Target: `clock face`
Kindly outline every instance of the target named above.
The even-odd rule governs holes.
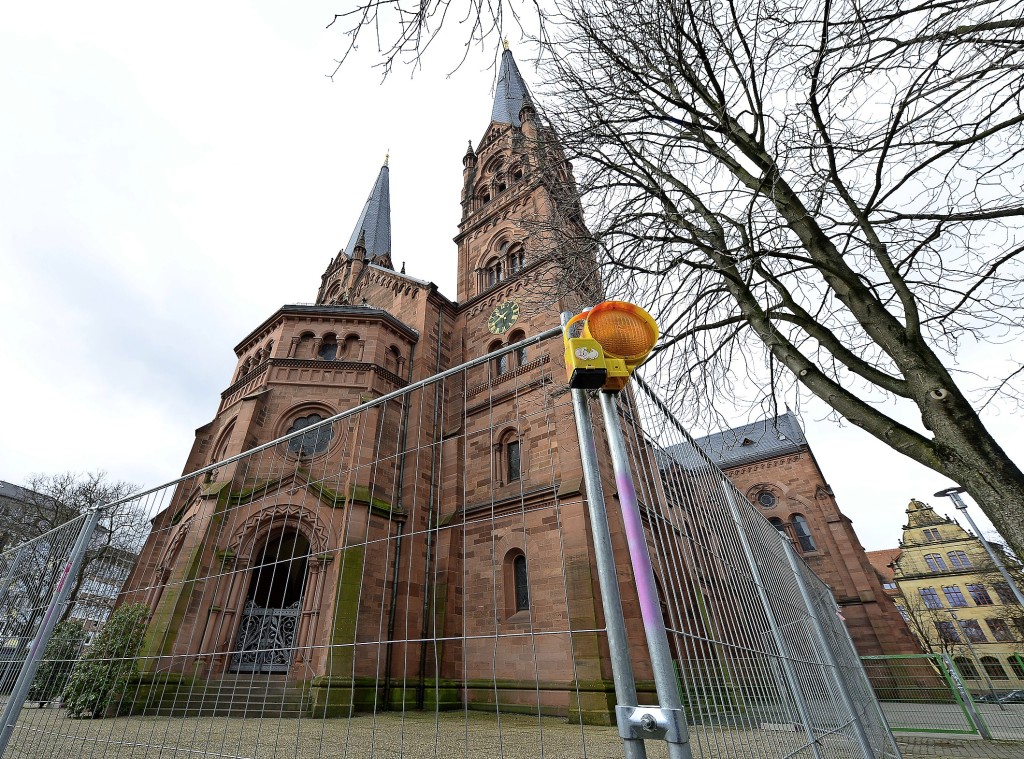
[[[520,306],[511,299],[497,306],[488,319],[487,324],[489,331],[495,334],[503,334],[507,332],[519,318],[520,312]]]

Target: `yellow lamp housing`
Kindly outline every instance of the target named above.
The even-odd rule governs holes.
[[[569,320],[564,329],[563,338],[565,349],[564,355],[569,385],[572,389],[598,389],[604,385],[607,375],[604,352],[599,342],[593,339],[581,337],[569,337],[571,326],[587,316],[588,311],[584,311]]]
[[[573,317],[565,326],[566,363],[570,387],[591,389],[596,388],[614,392],[624,388],[633,372],[647,357],[658,339],[659,331],[656,322],[645,310],[636,305],[620,301],[606,301]],[[568,337],[571,326],[580,320],[584,321],[581,335],[577,338]]]

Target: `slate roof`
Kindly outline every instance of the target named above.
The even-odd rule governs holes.
[[[386,162],[382,167],[352,233],[349,241],[345,248],[345,253],[350,259],[353,254],[361,233],[365,238],[364,243],[369,261],[377,257],[391,252],[391,236],[389,168]]]
[[[506,123],[517,127],[521,126],[519,114],[525,102],[530,99],[527,87],[519,71],[511,52],[507,48],[503,53],[497,83],[491,117],[492,122]]]
[[[781,415],[696,439],[696,444],[722,469],[776,457],[801,450],[808,443],[795,415],[788,411]]]
[[[0,497],[9,498],[13,500],[28,503],[34,502],[32,499],[42,497],[38,493],[9,482],[0,480]]]

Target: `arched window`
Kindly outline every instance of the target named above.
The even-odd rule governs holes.
[[[399,374],[401,369],[402,359],[401,354],[397,346],[392,345],[388,349],[385,356],[385,368],[395,374]]]
[[[226,458],[228,447],[233,429],[236,421],[232,419],[220,434],[210,459],[210,463],[215,463]]]
[[[498,259],[492,259],[486,266],[484,272],[485,286],[490,287],[495,285],[502,281],[502,262]]]
[[[327,333],[322,340],[318,352],[318,356],[321,360],[330,361],[337,360],[339,349],[337,338],[334,334]]]
[[[522,554],[518,554],[513,560],[513,574],[515,609],[516,612],[529,610],[530,606],[528,575],[526,557]]]
[[[508,267],[510,274],[515,275],[524,268],[525,260],[522,244],[516,243],[511,245],[507,246],[505,253],[508,263]]]
[[[515,365],[518,367],[524,366],[527,362],[527,349],[525,346],[516,349],[514,352],[515,360]],[[522,330],[518,330],[510,334],[508,342],[512,344],[519,342],[525,339],[525,334]]]
[[[925,560],[928,567],[932,572],[946,571],[947,567],[941,555],[937,554],[925,554]]]
[[[782,519],[775,517],[771,517],[769,520],[770,522],[776,529],[785,534],[786,532],[786,527]]]
[[[959,569],[972,567],[972,563],[966,553],[960,550],[949,551],[948,554],[950,565],[954,568]]]
[[[997,658],[992,656],[982,656],[980,660],[983,667],[990,678],[994,680],[1008,680],[1009,676]]]
[[[504,353],[495,358],[492,363],[492,369],[494,377],[498,377],[509,371],[509,353]],[[489,353],[496,351],[502,348],[502,341],[493,341],[488,348]]]
[[[299,342],[295,352],[295,358],[305,358],[307,359],[312,357],[312,347],[314,338],[314,334],[311,332],[307,332],[300,335]]]
[[[339,357],[343,357],[351,361],[360,359],[358,349],[360,338],[359,334],[350,333],[339,346]]]
[[[306,456],[312,456],[326,450],[333,436],[333,425],[323,425],[288,440],[288,451],[301,457]],[[311,427],[322,421],[324,417],[317,413],[312,413],[294,419],[286,434],[290,434],[306,428]]]
[[[1018,680],[1024,681],[1024,658],[1019,654],[1014,654],[1008,659],[1011,669]]]
[[[791,518],[794,533],[800,547],[801,551],[805,552],[817,550],[815,544],[812,538],[808,523],[804,516],[795,513]]]
[[[504,458],[505,468],[505,472],[507,477],[506,482],[514,482],[521,479],[521,458],[520,443],[518,439],[508,441],[505,445],[505,454]]]
[[[974,664],[969,658],[962,656],[954,657],[954,662],[957,668],[965,679],[969,679],[976,680],[980,678],[978,670]]]

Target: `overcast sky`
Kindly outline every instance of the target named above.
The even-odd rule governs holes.
[[[115,477],[153,486],[179,475],[197,427],[209,421],[236,365],[232,346],[283,303],[314,301],[321,272],[348,237],[386,153],[390,152],[394,259],[412,275],[434,281],[454,299],[461,160],[468,138],[477,143],[488,123],[493,77],[491,52],[477,55],[448,77],[461,51],[442,48],[413,79],[403,70],[382,84],[368,56],[346,65],[332,83],[326,76],[343,44],[337,30],[324,29],[342,3],[182,2],[172,8],[107,0],[99,4],[64,2],[8,6],[0,30],[0,189],[0,479],[21,483],[32,473],[104,469]],[[899,456],[858,429],[821,422],[823,407],[807,404],[801,420],[827,479],[868,550],[895,546],[911,496],[951,511],[930,494],[948,484],[944,478]],[[1022,460],[1018,418],[995,411],[986,419],[1011,454]],[[519,64],[528,83],[532,72],[524,51]]]

